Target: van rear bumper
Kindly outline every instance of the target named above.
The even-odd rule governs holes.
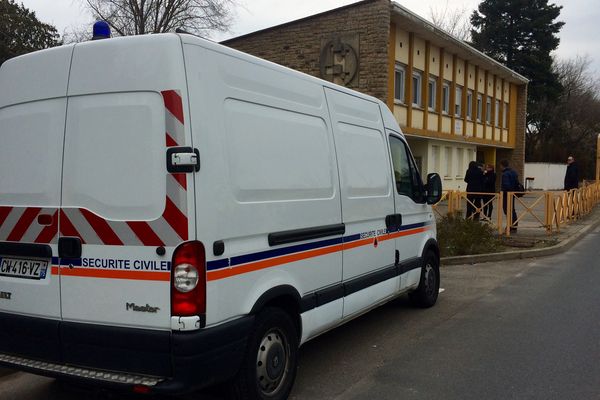
[[[92,384],[126,389],[137,384],[148,385],[153,393],[184,393],[232,378],[239,368],[244,354],[248,335],[252,327],[254,316],[248,316],[217,326],[189,332],[176,332],[112,327],[52,320],[0,313],[0,364],[11,368],[64,379],[83,381]]]

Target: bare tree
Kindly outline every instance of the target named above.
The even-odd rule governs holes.
[[[447,0],[444,7],[430,7],[430,18],[433,24],[458,39],[465,41],[470,41],[470,32],[472,28],[470,21],[470,16],[471,12],[464,4],[461,8],[450,9],[449,5]]]
[[[105,20],[116,34],[123,36],[150,33],[168,32],[180,28],[192,33],[206,35],[211,31],[225,31],[230,27],[232,16],[232,10],[235,0],[85,0],[84,4],[92,13],[94,18]]]
[[[590,59],[586,56],[582,57],[578,56],[572,59],[564,60],[554,60],[553,70],[557,75],[562,87],[562,93],[556,101],[542,103],[540,109],[544,113],[543,124],[535,124],[528,126],[526,140],[527,161],[564,162],[568,155],[574,155],[578,161],[584,177],[593,179],[596,153],[596,143],[597,135],[600,130],[600,83],[594,72],[590,68]]]

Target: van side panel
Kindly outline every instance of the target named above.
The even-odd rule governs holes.
[[[281,242],[271,240],[283,231],[292,231],[292,237],[302,230],[341,224],[339,188],[333,140],[322,87],[271,68],[196,45],[186,44],[185,49],[194,142],[199,149],[202,166],[196,178],[198,237],[208,248],[207,324],[214,324],[249,312],[259,297],[273,287],[287,285],[294,287],[300,297],[325,287],[339,284],[341,280],[341,232],[307,240],[302,238]],[[326,322],[330,325],[341,318],[342,301],[340,297],[334,300],[335,318]],[[217,240],[224,244],[224,254],[212,253],[213,245]]]

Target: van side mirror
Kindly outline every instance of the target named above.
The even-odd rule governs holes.
[[[440,201],[442,196],[442,182],[440,176],[436,173],[431,173],[427,175],[427,180],[426,189],[427,195],[426,200],[427,204],[434,204]]]

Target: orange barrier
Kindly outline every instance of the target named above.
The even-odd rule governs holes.
[[[585,182],[581,188],[568,191],[510,192],[506,193],[507,211],[515,207],[517,218],[513,222],[512,213],[508,212],[506,216],[506,225],[503,224],[503,209],[504,193],[475,193],[460,191],[448,190],[444,192],[441,200],[433,206],[435,213],[440,217],[450,213],[463,213],[468,205],[473,208],[473,213],[468,219],[478,219],[493,225],[500,235],[510,236],[510,227],[516,227],[527,215],[549,234],[560,231],[561,226],[573,222],[591,212],[600,201],[600,182]],[[490,205],[497,210],[495,218],[485,215],[485,208]],[[478,197],[481,201],[473,201]]]

